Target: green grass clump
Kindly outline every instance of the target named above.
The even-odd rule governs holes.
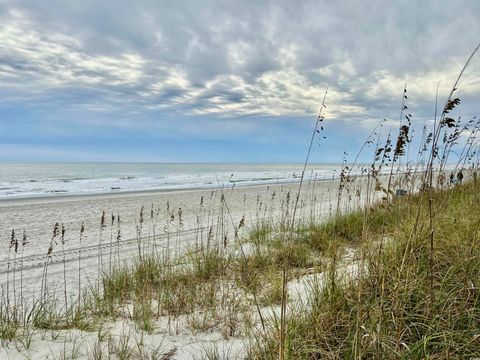
[[[104,315],[119,315],[123,309],[123,304],[134,303],[133,319],[145,324],[148,318],[154,316],[153,303],[156,303],[157,316],[165,314],[178,315],[191,312],[195,310],[210,307],[215,303],[216,294],[217,278],[226,266],[228,260],[220,256],[216,250],[194,254],[189,254],[183,261],[177,260],[173,263],[167,263],[162,259],[155,257],[145,258],[129,267],[117,269],[110,274],[103,275],[103,294],[99,297],[96,309],[102,309]]]

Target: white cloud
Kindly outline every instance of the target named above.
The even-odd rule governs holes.
[[[352,119],[367,119],[387,117],[386,108],[397,111],[403,85],[407,82],[412,103],[429,102],[434,98],[437,84],[441,79],[440,94],[445,93],[459,70],[461,62],[476,40],[475,35],[480,27],[473,14],[479,3],[458,1],[430,2],[420,10],[413,1],[391,2],[376,0],[368,12],[362,3],[340,1],[328,6],[323,2],[308,1],[300,4],[288,2],[261,5],[255,2],[225,4],[213,1],[207,6],[191,3],[138,3],[106,2],[94,7],[93,2],[72,4],[61,1],[52,1],[41,6],[32,0],[19,3],[6,1],[4,7],[8,10],[0,17],[0,91],[5,103],[26,103],[30,106],[47,106],[51,104],[76,111],[132,113],[140,116],[145,111],[158,111],[229,118],[247,116],[280,116],[299,117],[314,116],[328,84],[328,114],[331,118]],[[480,94],[479,76],[472,73],[462,84],[466,92]],[[99,18],[94,10],[108,16]],[[433,20],[442,16],[441,24]],[[464,37],[456,36],[462,30]]]

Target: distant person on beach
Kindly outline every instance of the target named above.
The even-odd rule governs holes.
[[[457,175],[457,183],[461,184],[463,180],[463,176],[464,178],[462,171],[463,170],[460,170]]]
[[[450,178],[450,184],[453,185],[455,183],[454,178],[454,174],[453,171],[450,175],[449,180]]]

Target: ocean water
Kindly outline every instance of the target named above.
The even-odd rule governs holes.
[[[215,188],[219,186],[236,187],[240,186],[294,182],[298,181],[304,164],[294,164],[198,163],[53,163],[19,164],[0,164],[0,199],[67,195],[98,194],[152,190],[166,190],[200,188]],[[312,164],[307,167],[306,179],[328,180],[338,176],[341,170],[341,164]]]

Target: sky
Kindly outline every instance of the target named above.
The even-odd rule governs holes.
[[[398,0],[236,1],[42,0],[0,0],[0,162],[69,162],[73,161],[166,162],[302,162],[322,100],[327,89],[324,129],[316,138],[311,158],[312,162],[340,162],[345,151],[353,158],[373,128],[386,118],[385,129],[398,127],[403,89],[406,83],[408,94],[407,104],[416,127],[430,123],[434,114],[437,85],[440,101],[444,100],[463,64],[480,40],[480,0]],[[459,87],[463,116],[474,116],[480,90],[480,62],[475,58]]]

